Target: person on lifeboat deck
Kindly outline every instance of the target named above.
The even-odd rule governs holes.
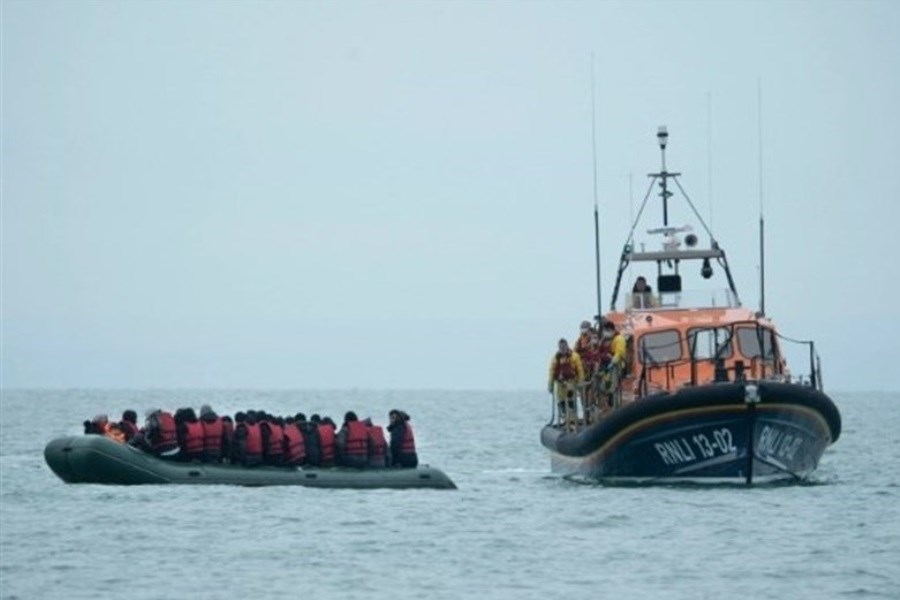
[[[639,276],[635,281],[629,300],[629,304],[628,308],[633,309],[644,309],[655,308],[659,305],[657,300],[653,294],[652,289],[647,283],[643,276]]]
[[[575,400],[579,384],[584,381],[584,368],[580,357],[577,352],[573,352],[569,347],[567,340],[563,338],[558,341],[558,350],[551,359],[549,370],[548,392],[553,393],[557,401],[560,415],[564,415],[568,426],[574,426],[575,414]]]
[[[583,321],[580,326],[580,334],[575,344],[574,351],[581,359],[586,379],[590,379],[599,366],[600,358],[599,350],[600,342],[597,331],[591,325],[589,321]]]
[[[612,407],[612,395],[618,386],[620,377],[626,358],[626,342],[623,336],[617,331],[614,323],[606,319],[601,327],[602,337],[599,349],[600,367],[599,366],[601,395],[603,401]]]

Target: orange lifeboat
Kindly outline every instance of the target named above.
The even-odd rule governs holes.
[[[551,453],[553,471],[611,482],[764,482],[804,480],[814,471],[825,448],[839,438],[841,421],[838,409],[823,391],[819,360],[813,343],[782,337],[764,311],[747,309],[740,301],[726,254],[681,187],[678,173],[666,171],[665,154],[668,134],[663,126],[658,133],[662,155],[662,170],[651,174],[650,188],[623,247],[609,310],[600,321],[611,322],[626,341],[625,363],[613,373],[606,372],[606,389],[596,377],[585,385],[577,414],[557,415],[542,429],[541,440]],[[674,225],[669,222],[669,205],[673,200],[670,184],[676,185],[709,241],[705,248],[691,225]],[[653,189],[658,185],[663,212],[662,225],[645,230],[650,241],[636,242],[635,232]],[[783,350],[788,343],[803,344],[809,357],[808,372],[801,376],[791,374]],[[643,272],[628,292],[619,293],[629,271]],[[717,271],[725,283],[721,288],[709,287]],[[646,283],[651,271],[655,271],[656,291]],[[601,403],[589,399],[605,392],[607,396]],[[593,410],[598,405],[605,409],[598,418]],[[609,377],[616,381],[610,390]]]

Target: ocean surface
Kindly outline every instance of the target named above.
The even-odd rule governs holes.
[[[843,416],[843,435],[826,453],[811,484],[763,488],[611,487],[573,483],[553,476],[538,433],[550,414],[549,397],[538,392],[114,390],[3,390],[0,402],[0,599],[59,598],[196,599],[317,598],[709,598],[900,598],[900,393],[832,394]],[[163,486],[126,487],[64,484],[44,464],[42,448],[54,436],[81,433],[81,421],[103,411],[117,419],[124,409],[196,407],[207,402],[221,413],[259,407],[276,414],[320,412],[339,420],[348,408],[384,424],[389,410],[396,407],[411,413],[422,462],[444,469],[460,488],[455,491],[319,490],[299,487]]]

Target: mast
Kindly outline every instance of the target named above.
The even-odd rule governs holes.
[[[758,79],[758,164],[759,190],[759,254],[760,268],[759,272],[760,280],[760,315],[765,316],[765,268],[763,198],[763,168],[762,164],[763,156],[762,125],[761,84],[761,80]]]
[[[665,152],[668,135],[666,126],[660,126],[657,135],[661,151],[662,165],[660,176],[660,185],[662,189],[660,195],[663,202],[663,226],[668,227],[668,198],[674,194],[668,191],[667,187],[667,183],[669,175],[666,170]]]
[[[668,199],[674,195],[673,192],[668,191],[668,179],[678,177],[682,173],[669,173],[666,169],[666,156],[665,154],[668,137],[667,126],[663,125],[658,128],[657,138],[661,152],[661,172],[648,174],[648,176],[659,180],[659,184],[661,188],[659,195],[662,199],[663,205],[663,227],[668,227]]]
[[[707,174],[709,213],[709,227],[713,229],[713,183],[712,172],[713,168],[712,161],[712,105],[711,92],[707,92]]]
[[[594,221],[595,249],[596,288],[597,310],[597,320],[601,319],[602,311],[602,305],[600,261],[599,219],[597,185],[597,164],[596,131],[595,91],[594,68],[594,55],[592,51],[591,58],[591,94],[592,152],[593,174],[593,192],[594,210],[593,215]]]

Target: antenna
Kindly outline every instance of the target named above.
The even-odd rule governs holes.
[[[757,81],[758,111],[758,166],[759,188],[759,237],[760,267],[759,271],[760,283],[760,314],[765,316],[765,263],[764,240],[764,205],[763,201],[764,197],[763,190],[763,149],[762,126],[762,101],[761,80],[759,77]]]
[[[629,193],[630,209],[629,222],[634,222],[634,204],[633,181],[633,172],[629,172],[628,177],[628,185]]]
[[[713,190],[712,167],[712,106],[711,93],[707,91],[707,136],[708,170],[708,191],[709,213],[709,228],[713,229]]]
[[[630,207],[629,222],[634,222],[634,203],[633,180],[633,173],[629,171],[628,176],[628,183],[629,199]],[[630,263],[629,261],[628,273],[630,278],[632,273]],[[626,244],[627,243],[631,243],[631,240],[627,240]]]
[[[596,292],[597,296],[597,319],[600,319],[602,312],[601,280],[600,273],[600,252],[599,229],[599,220],[597,186],[597,161],[596,138],[595,82],[594,69],[594,54],[592,51],[591,56],[591,108],[592,142],[593,184],[595,243]]]

